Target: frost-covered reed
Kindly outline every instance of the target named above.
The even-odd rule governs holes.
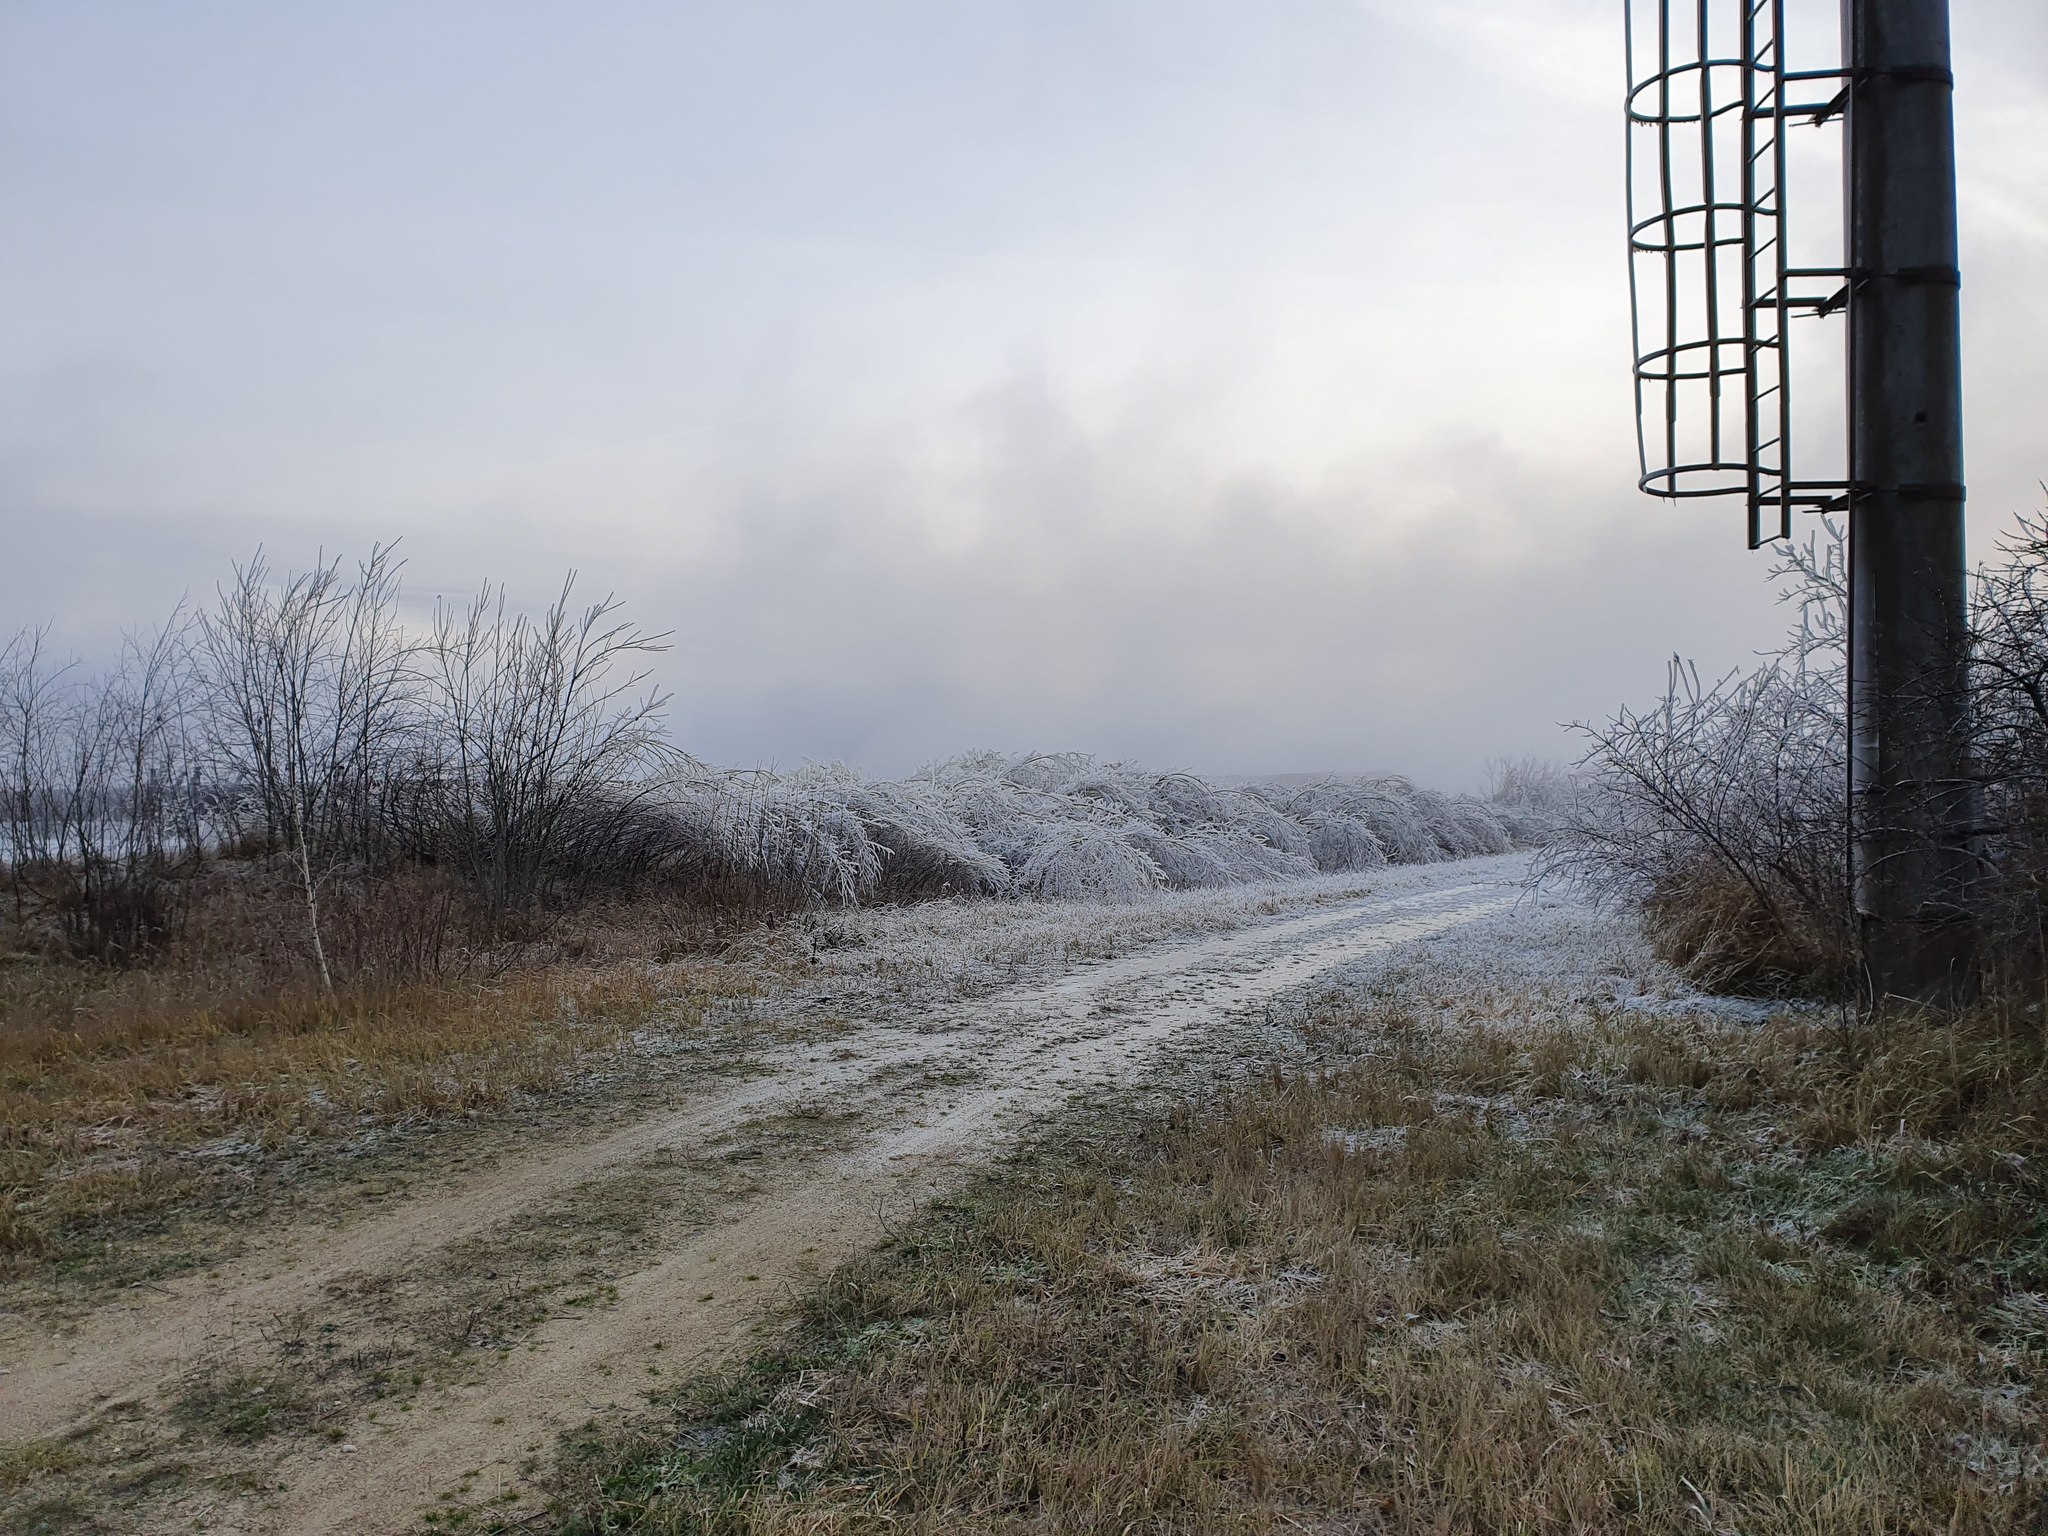
[[[1127,901],[1155,890],[1221,887],[1505,852],[1515,841],[1487,802],[1418,788],[1398,777],[1333,778],[1301,787],[1262,783],[1225,788],[1184,772],[1162,773],[1077,753],[1011,755],[983,752],[949,759],[902,780],[870,780],[841,765],[810,765],[791,773],[721,773],[692,765],[651,809],[670,826],[675,867],[715,868],[787,897],[827,905],[957,894]]]

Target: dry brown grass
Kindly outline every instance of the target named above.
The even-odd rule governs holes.
[[[195,1257],[148,1255],[120,1246],[230,1196],[240,1199],[288,1159],[297,1166],[399,1127],[434,1127],[489,1115],[559,1088],[618,1051],[638,1029],[692,1030],[714,1000],[759,992],[791,956],[744,940],[769,914],[730,899],[593,905],[568,917],[479,932],[451,886],[432,869],[336,880],[323,892],[323,941],[338,984],[331,996],[319,985],[300,888],[277,859],[237,858],[182,873],[177,901],[184,920],[177,944],[147,969],[111,969],[75,961],[44,927],[0,924],[0,1279],[77,1273],[86,1261],[100,1280],[147,1278]]]
[[[2048,1203],[2041,1173],[2048,1080],[2041,1037],[1988,1018],[1898,1031],[1848,1060],[1814,1029],[1602,1016],[1520,1028],[1429,1025],[1381,1014],[1320,1022],[1295,1061],[1220,1103],[1034,1152],[811,1300],[785,1346],[733,1376],[692,1386],[655,1422],[571,1447],[551,1528],[567,1532],[1482,1531],[1996,1532],[2035,1528],[2048,1513],[2048,1420],[2036,1393],[2048,1352]]]
[[[230,978],[202,970],[107,973],[49,961],[16,962],[0,973],[0,1259],[14,1275],[94,1249],[113,1232],[199,1202],[264,1158],[315,1151],[385,1127],[493,1111],[563,1084],[644,1027],[690,1029],[712,1000],[758,988],[759,972],[706,961],[661,967],[626,962],[530,965],[499,976],[437,981],[355,981],[331,998],[306,979]]]
[[[1689,867],[1665,889],[1653,892],[1643,904],[1644,930],[1659,958],[1681,970],[1707,990],[1767,997],[1839,997],[1849,995],[1855,974],[1854,940],[1846,922],[1836,923],[1787,888],[1757,890],[1730,870],[1702,864]]]

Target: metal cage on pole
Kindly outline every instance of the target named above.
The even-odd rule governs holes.
[[[1841,81],[1841,69],[1792,71],[1785,66],[1783,0],[1627,0],[1629,255],[1641,490],[1666,499],[1744,496],[1750,547],[1790,535],[1793,511],[1843,508],[1847,479],[1801,477],[1794,455],[1790,324],[1797,313],[1834,314],[1854,301],[1845,267],[1795,267],[1788,256],[1786,128],[1802,118],[1821,124],[1839,115],[1847,98],[1792,104],[1786,99],[1816,81]],[[1794,291],[1815,283],[1830,284],[1823,292]]]

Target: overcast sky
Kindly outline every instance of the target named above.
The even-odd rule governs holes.
[[[734,0],[658,3],[0,4],[0,630],[46,619],[83,654],[212,584],[260,541],[281,564],[402,537],[418,602],[493,578],[540,603],[567,569],[675,641],[661,668],[683,745],[724,764],[840,759],[890,773],[967,747],[1076,748],[1217,772],[1388,768],[1463,787],[1490,753],[1569,750],[1555,724],[1653,694],[1673,649],[1720,669],[1769,643],[1781,620],[1731,504],[1675,510],[1636,495],[1622,242],[1619,0]],[[2048,13],[2039,0],[1956,0],[1972,533],[1980,552],[2048,475]]]

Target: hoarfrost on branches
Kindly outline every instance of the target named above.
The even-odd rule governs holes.
[[[870,780],[841,765],[808,765],[788,775],[709,773],[673,786],[671,815],[679,844],[731,871],[822,905],[960,894],[1124,901],[1158,889],[1216,888],[1504,852],[1516,845],[1492,808],[1476,798],[1419,790],[1400,778],[1334,779],[1298,788],[1263,783],[1226,789],[1184,772],[1162,773],[1073,753],[1009,756],[983,752],[949,759],[901,781]]]
[[[647,659],[668,643],[621,618],[614,598],[577,605],[569,581],[537,617],[487,585],[469,605],[440,605],[424,629],[404,623],[396,552],[380,546],[350,575],[338,559],[279,573],[261,555],[237,568],[212,607],[130,640],[118,666],[95,676],[49,656],[43,630],[24,630],[0,646],[0,864],[14,928],[59,926],[69,947],[120,963],[139,963],[173,933],[187,879],[221,857],[286,869],[304,912],[304,935],[326,986],[334,901],[359,914],[404,880],[456,894],[484,933],[538,932],[533,920],[595,898],[630,897],[646,886],[822,907],[945,897],[1133,901],[1152,893],[1246,887],[1508,851],[1529,815],[1385,776],[1231,785],[1076,753],[965,753],[900,779],[874,779],[841,764],[807,764],[791,772],[715,770],[675,747]]]

